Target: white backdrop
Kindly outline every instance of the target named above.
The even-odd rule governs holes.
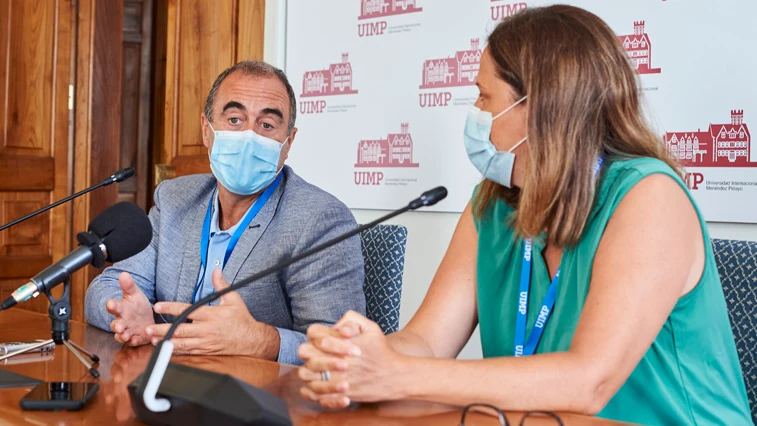
[[[526,8],[552,3],[543,1],[521,2],[482,0],[289,0],[287,10],[286,69],[298,97],[298,133],[289,163],[308,180],[337,196],[353,209],[391,209],[403,205],[424,190],[444,184],[451,193],[435,210],[461,212],[480,176],[468,162],[462,142],[462,131],[467,109],[475,100],[477,91],[472,84],[481,50],[485,47],[486,36],[500,18]],[[745,0],[706,2],[699,0],[642,0],[630,1],[576,0],[565,2],[586,8],[602,17],[628,45],[629,54],[637,61],[642,88],[647,100],[650,120],[668,145],[682,156],[689,167],[688,183],[708,221],[757,222],[757,148],[752,141],[748,125],[757,122],[757,49],[744,47],[757,44],[757,28],[749,20],[757,14],[757,2]]]

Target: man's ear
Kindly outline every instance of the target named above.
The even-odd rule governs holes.
[[[293,145],[298,128],[296,127],[294,127],[288,137],[289,147],[291,148],[292,144]]]
[[[287,159],[297,132],[297,128],[294,128],[288,137],[287,145],[283,147],[280,155],[279,164],[279,169],[281,169],[285,163]]]
[[[210,142],[208,136],[209,132],[211,132],[209,124],[209,121],[205,115],[204,111],[202,114],[201,112],[201,128],[203,143],[206,148],[210,149]]]

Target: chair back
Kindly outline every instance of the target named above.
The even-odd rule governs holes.
[[[365,273],[364,289],[366,300],[367,317],[373,321],[379,324],[385,335],[399,330],[399,318],[406,245],[408,232],[406,227],[398,225],[379,225],[360,234]]]
[[[726,240],[712,239],[715,257],[724,292],[730,319],[743,374],[749,402],[751,408],[753,422],[757,425],[757,242],[734,240]]]

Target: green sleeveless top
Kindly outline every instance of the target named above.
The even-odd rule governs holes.
[[[625,383],[600,413],[600,417],[636,423],[659,425],[752,425],[744,384],[721,285],[706,224],[697,208],[706,249],[706,260],[701,280],[693,290],[679,300],[650,348]],[[594,257],[604,230],[616,207],[633,186],[646,176],[659,173],[670,176],[688,193],[692,203],[696,206],[684,183],[668,165],[656,159],[642,158],[620,161],[606,162],[600,175],[595,205],[588,219],[585,230],[578,245],[563,250],[556,302],[535,353],[562,352],[569,348],[588,293]],[[524,243],[522,238],[515,238],[507,219],[513,210],[503,200],[492,201],[482,218],[475,220],[478,232],[477,301],[483,357],[514,356],[515,323],[519,298],[519,284]],[[526,336],[530,333],[551,280],[541,253],[546,243],[544,234],[534,239]]]

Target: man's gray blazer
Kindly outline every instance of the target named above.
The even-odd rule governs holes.
[[[175,301],[190,303],[199,277],[201,233],[205,216],[216,182],[210,174],[186,176],[162,182],[155,191],[155,205],[148,214],[154,230],[150,245],[138,255],[113,265],[93,280],[86,294],[85,315],[90,324],[108,331],[114,317],[106,311],[105,304],[108,299],[120,300],[122,296],[117,277],[123,271],[129,272],[152,304],[161,301]],[[354,237],[237,291],[254,318],[277,328],[281,338],[278,362],[298,364],[297,348],[306,338],[304,334],[308,326],[315,323],[333,324],[349,309],[365,313],[365,297],[363,291],[364,269],[359,237]],[[226,281],[232,284],[274,265],[356,227],[356,223],[349,209],[333,196],[306,182],[285,165],[283,181],[240,238],[223,271]]]

